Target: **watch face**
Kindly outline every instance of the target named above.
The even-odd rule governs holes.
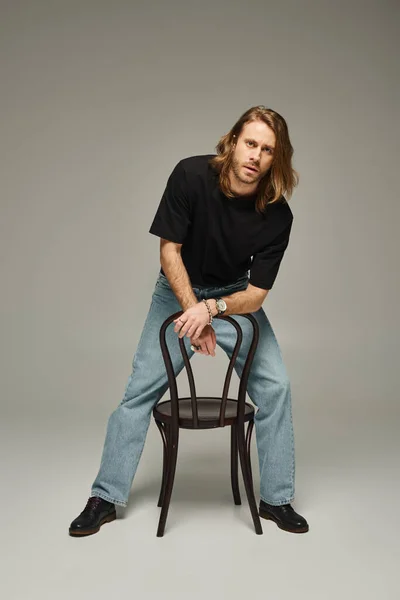
[[[221,311],[225,311],[227,307],[226,302],[222,299],[218,299],[216,302],[218,310]]]

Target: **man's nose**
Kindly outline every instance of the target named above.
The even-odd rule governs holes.
[[[261,157],[261,155],[260,150],[255,149],[251,152],[250,157],[250,159],[254,162],[259,162]]]

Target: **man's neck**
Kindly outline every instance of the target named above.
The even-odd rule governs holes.
[[[250,185],[243,183],[235,177],[231,170],[229,176],[230,186],[232,191],[235,196],[250,196],[254,195],[257,191],[258,183]]]

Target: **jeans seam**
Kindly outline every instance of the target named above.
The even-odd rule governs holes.
[[[295,493],[294,486],[295,463],[294,465],[295,460],[294,437],[294,429],[292,413],[292,402],[290,398],[290,404],[289,408],[290,408],[289,414],[290,412],[291,428],[291,438],[292,442],[291,446],[292,454],[291,480],[291,487],[293,498]],[[291,394],[290,397],[291,399]]]
[[[128,389],[132,379],[133,373],[135,366],[135,361],[137,350],[141,343],[142,339],[144,335],[145,325],[147,323],[144,323],[141,334],[140,338],[135,351],[133,357],[131,365],[131,372],[128,378],[125,388],[124,394],[122,399],[119,404],[119,406],[120,406],[126,403],[128,399],[127,400],[127,395]],[[153,296],[150,305],[149,311],[151,311],[152,307],[154,303],[154,299]]]
[[[260,499],[264,502],[271,505],[272,506],[281,506],[293,502],[294,498],[294,496],[292,496],[289,500],[285,500],[278,502],[270,502],[267,500],[262,496],[260,496]]]
[[[90,497],[99,497],[107,501],[120,506],[125,507],[127,506],[127,502],[122,501],[118,500],[115,499],[102,492],[98,492],[94,489],[92,489],[91,492]]]

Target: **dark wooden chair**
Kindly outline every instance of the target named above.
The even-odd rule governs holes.
[[[167,372],[171,400],[160,402],[153,408],[153,415],[162,437],[163,445],[163,469],[161,489],[158,504],[161,509],[157,533],[157,537],[163,537],[172,492],[177,460],[179,428],[192,429],[207,429],[231,426],[231,482],[234,502],[237,506],[241,504],[238,479],[238,454],[240,458],[240,463],[248,501],[256,533],[263,533],[254,493],[250,456],[251,438],[254,422],[254,407],[245,401],[248,377],[258,342],[259,332],[257,321],[250,313],[241,315],[251,321],[253,328],[252,340],[241,377],[237,399],[228,398],[228,391],[235,362],[239,352],[243,337],[242,330],[238,322],[230,317],[222,315],[214,318],[228,321],[237,330],[237,341],[228,367],[223,389],[222,397],[197,397],[193,374],[183,339],[177,336],[187,373],[190,387],[190,397],[178,398],[176,379],[165,337],[167,326],[184,312],[180,311],[173,314],[165,320],[160,329],[160,344]],[[245,433],[245,422],[249,424]]]

